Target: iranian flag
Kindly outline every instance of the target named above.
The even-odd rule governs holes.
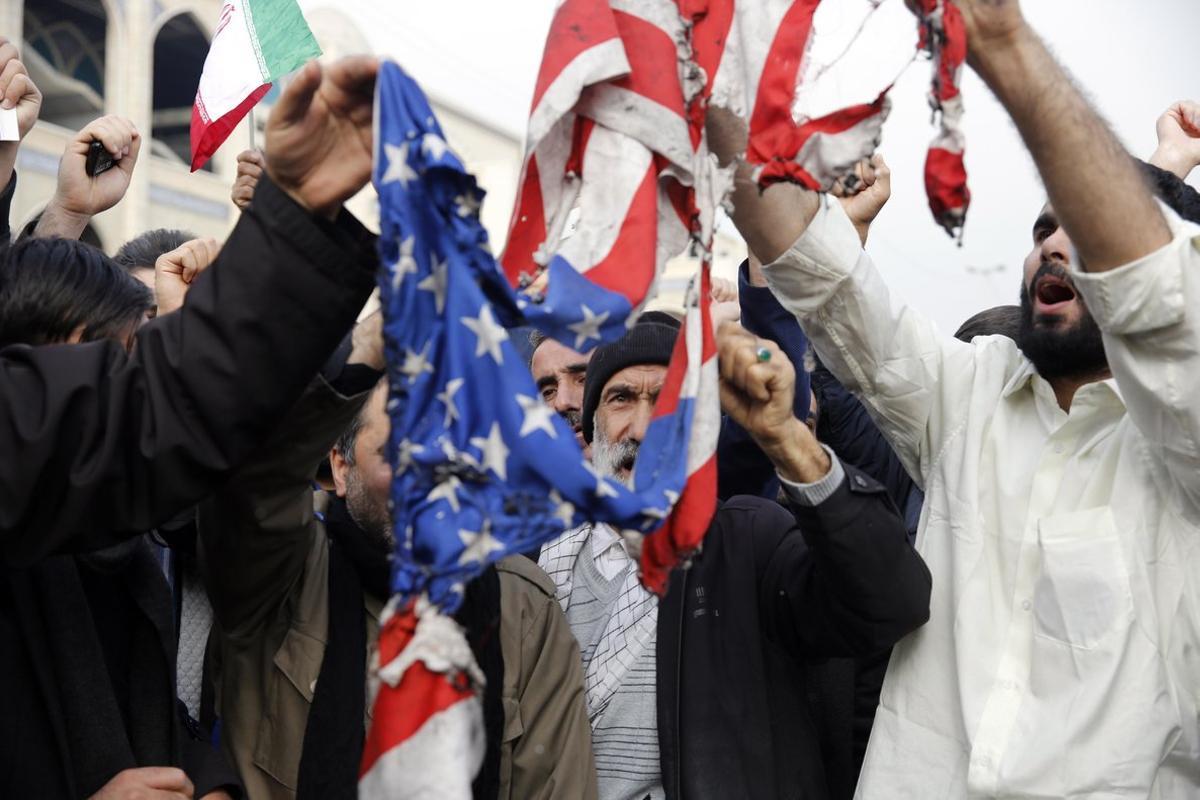
[[[225,0],[204,66],[194,104],[191,125],[192,171],[199,169],[213,154],[247,113],[270,89],[274,81],[322,53],[295,0]]]

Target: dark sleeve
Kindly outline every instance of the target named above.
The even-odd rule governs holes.
[[[264,445],[234,473],[233,477],[198,506],[201,567],[214,615],[224,635],[239,635],[270,618],[300,578],[318,529],[314,516],[312,482],[321,461],[367,400],[367,391],[350,398],[340,394],[322,378],[315,378]]]
[[[883,487],[852,466],[844,465],[848,476],[828,499],[814,507],[793,505],[791,514],[779,506],[758,501],[752,522],[748,522],[755,536],[760,582],[760,602],[769,634],[797,657],[865,656],[883,651],[928,620],[931,580],[929,571],[907,539],[904,525]]]
[[[194,798],[203,798],[209,793],[219,790],[225,790],[235,800],[245,797],[244,788],[236,772],[222,751],[218,748],[203,740],[186,736],[182,744],[182,767],[195,787]]]
[[[808,346],[807,340],[794,315],[787,312],[767,288],[751,286],[748,281],[748,262],[743,262],[739,269],[739,299],[742,325],[756,336],[773,341],[782,349],[792,363],[796,373],[794,412],[798,419],[806,421],[809,411],[809,380],[804,365],[804,356]],[[774,499],[779,488],[774,466],[744,429],[726,416],[722,421],[717,451],[719,499],[725,500],[742,493]]]
[[[839,382],[822,364],[818,363],[811,374],[813,392],[817,398],[818,415],[817,438],[835,451],[842,460],[859,468],[873,479],[884,486],[896,507],[903,510],[906,528],[910,539],[914,539],[924,494],[909,475],[898,457],[860,401]]]
[[[181,310],[149,322],[139,333],[131,356],[113,342],[38,347],[14,346],[0,351],[0,542],[0,561],[13,565],[32,563],[52,553],[98,549],[125,537],[113,531],[146,531],[211,492],[268,434],[349,329],[372,288],[376,258],[372,236],[344,211],[336,224],[313,218],[266,178],[259,184],[253,207],[242,214],[215,264],[194,283]]]
[[[17,179],[17,174],[15,168],[8,183],[0,195],[0,245],[7,244],[12,238],[10,217]]]

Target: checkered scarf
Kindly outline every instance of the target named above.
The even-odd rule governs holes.
[[[653,643],[658,613],[658,599],[641,584],[637,569],[631,569],[626,574],[613,612],[609,617],[591,659],[585,665],[585,687],[590,721],[593,725],[607,707],[615,691],[633,665]],[[588,524],[564,534],[543,547],[539,559],[539,565],[556,585],[556,597],[565,612],[570,608],[575,564],[594,531],[593,525]]]

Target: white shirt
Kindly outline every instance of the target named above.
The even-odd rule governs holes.
[[[911,309],[893,307],[886,288],[838,202],[825,201],[809,229],[765,274],[775,294],[800,320],[824,363],[864,402],[926,495],[916,544],[934,576],[930,622],[897,645],[890,663],[857,794],[858,798],[1200,798],[1200,395],[1200,230],[1164,210],[1175,236],[1171,244],[1131,265],[1104,273],[1072,275],[1102,331],[1114,379],[1086,385],[1076,394],[1069,415],[1059,408],[1053,392],[1011,340],[993,335],[965,344],[944,336]]]
[[[624,538],[607,524],[594,524],[590,539],[593,559],[597,569],[605,579],[611,581],[629,567],[632,562]]]

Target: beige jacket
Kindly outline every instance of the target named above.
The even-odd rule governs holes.
[[[200,512],[201,559],[215,616],[208,654],[223,745],[241,775],[250,799],[294,798],[307,717],[323,659],[328,627],[328,542],[323,525],[313,515],[310,482],[321,458],[360,408],[366,395],[345,399],[320,379],[315,381],[256,460],[246,465]],[[501,650],[504,663],[503,705],[505,722],[501,746],[500,798],[596,798],[597,791],[579,651],[547,576],[527,558],[510,556],[497,564],[501,598]],[[368,648],[376,646],[380,605],[365,595]]]

